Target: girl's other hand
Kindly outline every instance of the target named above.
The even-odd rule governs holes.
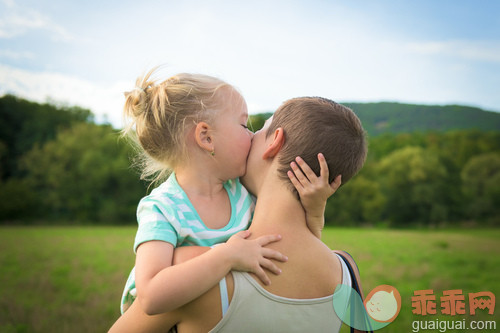
[[[309,203],[313,204],[317,202],[325,202],[330,196],[334,194],[341,184],[341,175],[339,175],[330,183],[328,182],[329,176],[329,170],[324,154],[318,153],[318,159],[320,167],[320,174],[318,177],[305,161],[301,158],[297,157],[295,162],[290,163],[293,171],[288,171],[288,176],[298,192],[302,203],[304,207],[308,207]]]
[[[265,285],[269,285],[271,282],[264,269],[264,268],[277,275],[281,273],[281,271],[271,259],[277,260],[283,262],[287,261],[289,259],[278,251],[264,247],[267,245],[281,240],[281,235],[267,235],[259,237],[251,240],[246,239],[252,234],[247,229],[246,231],[242,231],[234,235],[228,240],[226,244],[232,256],[232,269],[238,271],[242,271],[254,273]]]
[[[310,230],[319,238],[321,238],[321,231],[324,226],[324,213],[327,199],[337,191],[341,184],[341,175],[337,176],[332,183],[329,183],[329,172],[327,163],[324,155],[320,153],[318,157],[320,168],[320,174],[318,177],[314,172],[302,158],[297,157],[295,161],[290,164],[293,171],[288,171],[288,176],[292,183],[298,191],[302,205],[306,213],[307,224]]]

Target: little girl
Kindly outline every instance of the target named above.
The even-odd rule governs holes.
[[[137,80],[135,89],[127,93],[124,113],[131,121],[123,132],[132,135],[143,157],[143,178],[159,181],[170,172],[168,179],[140,201],[137,211],[138,229],[135,240],[136,264],[129,277],[124,290],[121,309],[122,313],[137,299],[142,310],[151,316],[178,308],[199,296],[215,285],[231,270],[253,272],[267,285],[270,281],[263,268],[275,274],[281,273],[271,259],[286,261],[287,257],[264,246],[281,239],[280,235],[268,235],[252,240],[247,240],[250,234],[247,230],[251,220],[254,206],[253,199],[238,179],[246,173],[246,162],[253,135],[247,128],[248,114],[245,100],[232,86],[214,77],[192,74],[179,74],[159,83],[152,80],[153,70]],[[321,179],[306,179],[301,173],[294,180],[304,203],[308,218],[315,219],[314,223],[322,223],[326,199],[335,191],[339,184],[331,185]],[[212,246],[219,244],[212,249],[193,259],[177,265],[172,265],[175,248],[189,245]],[[307,192],[304,187],[315,181],[317,185]],[[294,171],[298,173],[298,165],[292,164]],[[304,168],[302,161],[298,159],[298,163]]]

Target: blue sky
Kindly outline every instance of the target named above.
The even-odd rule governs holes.
[[[0,0],[0,94],[12,93],[28,99],[42,102],[48,100],[90,108],[100,120],[107,120],[120,127],[124,91],[132,89],[137,76],[157,65],[165,65],[159,78],[185,71],[203,73],[219,77],[238,87],[246,99],[251,113],[274,110],[287,98],[309,95],[322,96],[341,102],[353,101],[364,102],[391,101],[428,104],[461,104],[481,107],[487,110],[500,111],[500,1],[447,1],[443,0],[421,1],[312,1],[235,1],[127,1],[87,0],[83,1],[39,0],[35,1]]]

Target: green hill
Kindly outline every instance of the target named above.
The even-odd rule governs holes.
[[[431,105],[418,105],[383,102],[379,103],[341,103],[353,109],[362,121],[365,128],[370,135],[374,136],[384,133],[400,133],[420,131],[437,131],[444,132],[453,130],[468,129],[476,129],[486,131],[500,131],[500,113],[495,112],[485,111],[479,108],[456,105],[439,106]]]

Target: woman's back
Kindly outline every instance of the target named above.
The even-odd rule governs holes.
[[[332,295],[338,283],[342,283],[342,271],[340,263],[336,255],[320,240],[315,237],[310,233],[291,233],[281,232],[283,237],[281,241],[267,246],[287,255],[288,259],[286,263],[275,263],[283,272],[278,275],[270,275],[271,284],[266,286],[259,281],[257,282],[265,289],[274,294],[285,297],[302,299],[307,298],[314,298]]]

